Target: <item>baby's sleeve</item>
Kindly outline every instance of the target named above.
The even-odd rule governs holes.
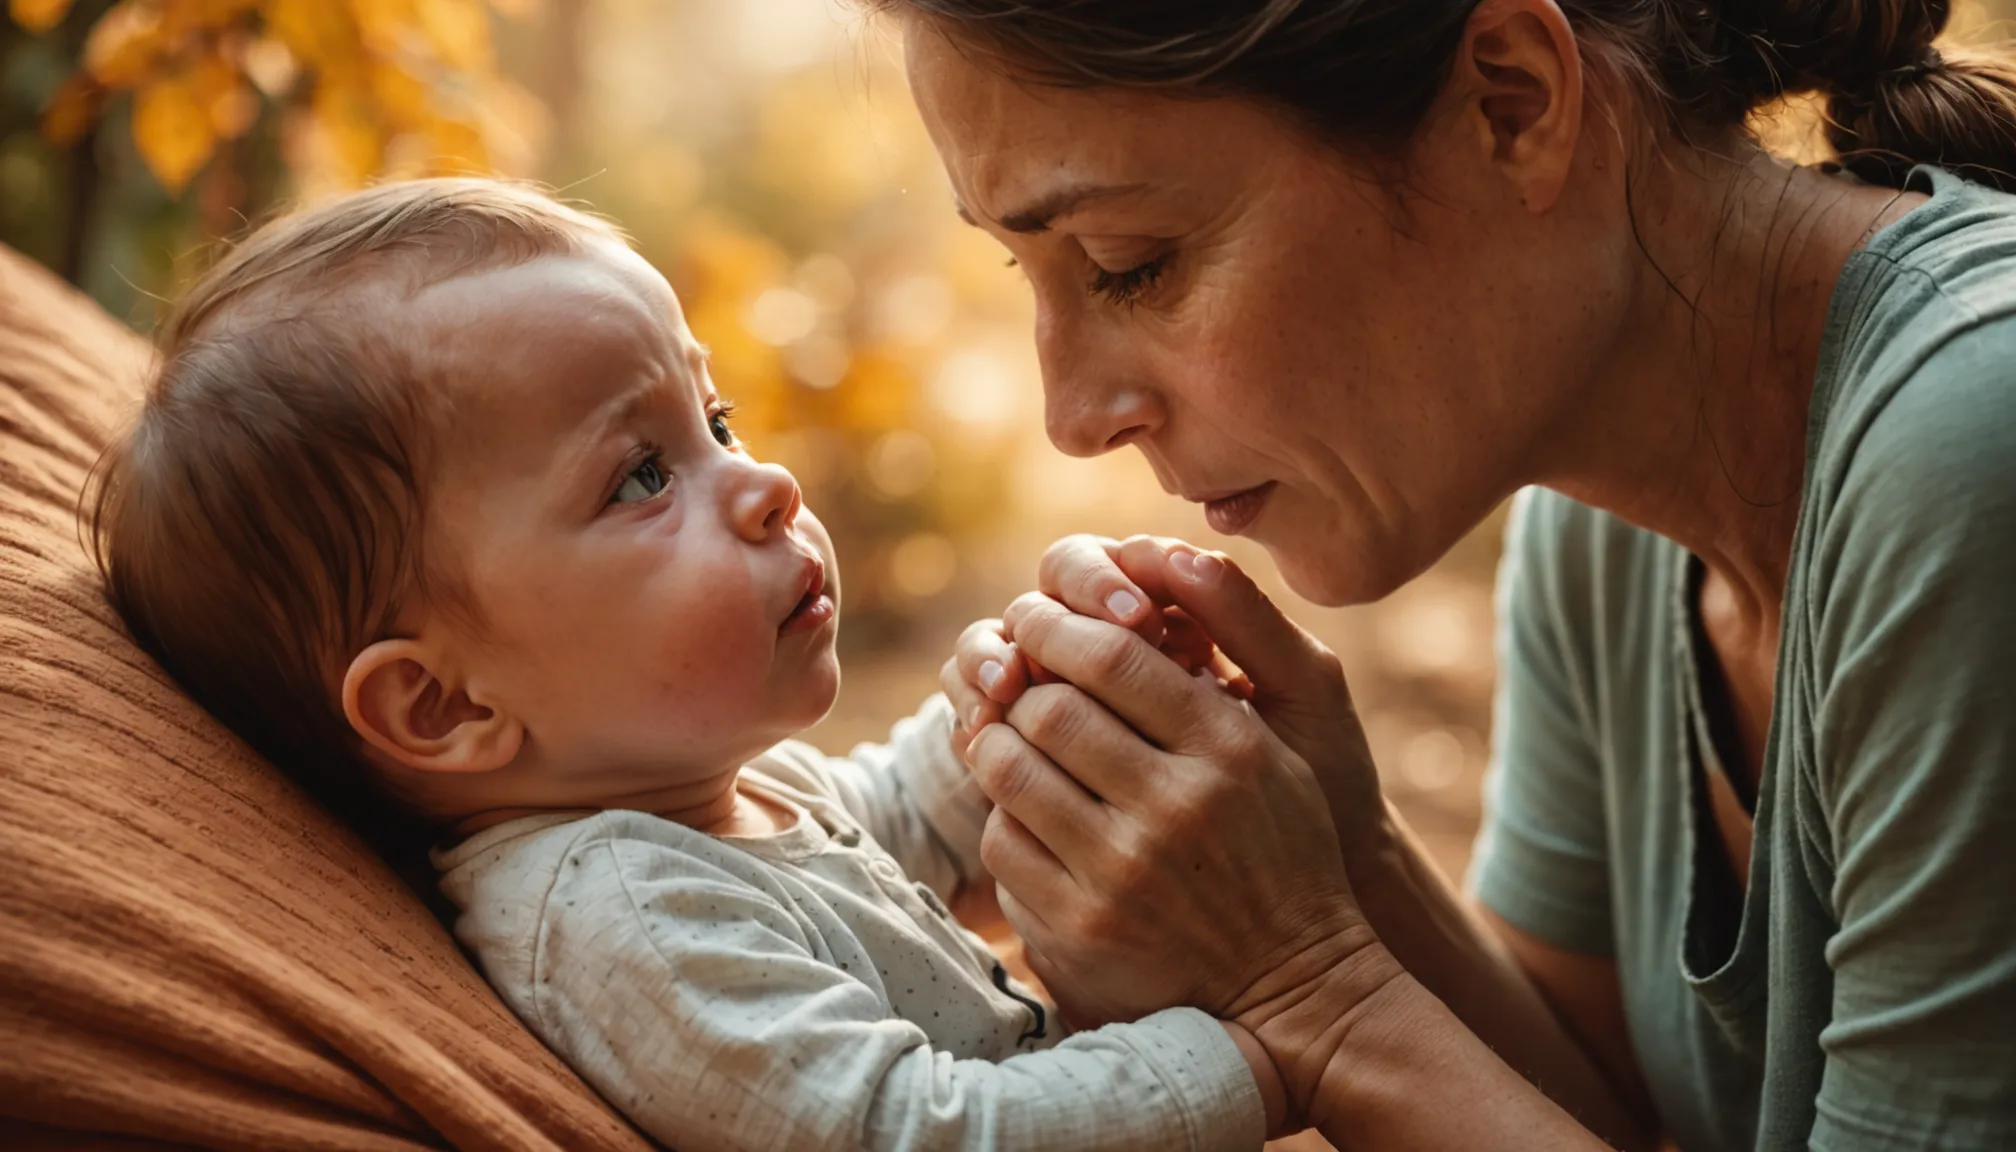
[[[1193,1009],[1177,1009],[1070,1037],[1058,1046],[994,1063],[936,1051],[921,1027],[891,1014],[868,986],[824,959],[817,933],[783,895],[706,861],[656,845],[606,838],[573,847],[548,898],[535,966],[531,1024],[589,1083],[655,1139],[686,1152],[872,1149],[951,1150],[1258,1149],[1263,1140],[1263,1109],[1247,1065],[1215,1019]]]
[[[992,806],[952,747],[952,708],[941,693],[930,697],[916,714],[896,724],[887,743],[862,743],[844,757],[824,757],[808,746],[797,745],[796,756],[817,758],[819,771],[837,799],[912,879],[924,882],[943,899],[950,900],[961,885],[986,876],[980,857],[980,839]]]

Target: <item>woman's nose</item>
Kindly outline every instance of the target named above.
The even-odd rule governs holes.
[[[1166,414],[1154,390],[1125,380],[1097,349],[1086,347],[1084,341],[1070,347],[1065,325],[1039,323],[1039,355],[1044,383],[1046,431],[1051,442],[1066,455],[1089,457],[1112,451],[1159,428]]]
[[[762,543],[791,529],[802,506],[802,493],[792,474],[781,466],[744,460],[730,466],[737,469],[728,486],[728,515],[738,536],[751,543]]]

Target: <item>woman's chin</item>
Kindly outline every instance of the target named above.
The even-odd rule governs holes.
[[[1323,607],[1343,607],[1381,600],[1407,581],[1408,574],[1398,574],[1388,566],[1367,562],[1367,557],[1379,555],[1376,548],[1339,547],[1339,538],[1333,535],[1329,540],[1306,539],[1276,543],[1263,542],[1288,588],[1301,598]]]

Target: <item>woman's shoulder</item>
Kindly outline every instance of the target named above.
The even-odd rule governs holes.
[[[2010,362],[2016,355],[2016,197],[1926,169],[1934,195],[1852,257],[1836,288],[1815,382],[1813,454],[1818,462],[1858,440],[1872,422],[1889,410],[1891,426],[1922,411],[1911,404],[1957,402],[1974,406],[2012,403],[2008,371],[1968,357],[1985,350]]]
[[[1832,342],[1817,378],[1804,499],[1818,560],[1854,563],[1880,557],[1889,568],[1979,560],[1978,552],[2016,547],[2010,536],[1994,534],[2016,515],[2016,198],[1937,172],[1934,199],[1877,239],[1845,276],[1834,306]]]
[[[2016,548],[2016,379],[2016,297],[2007,312],[1970,318],[1917,349],[1907,364],[1846,383],[1811,445],[1805,495],[1816,548],[1845,562],[1879,555],[1893,565],[1952,560],[1972,563]]]

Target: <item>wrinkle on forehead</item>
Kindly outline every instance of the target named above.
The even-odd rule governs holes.
[[[906,33],[906,61],[911,85],[931,137],[939,149],[959,203],[985,219],[996,219],[1068,184],[1123,184],[1114,174],[1126,161],[1126,144],[1151,129],[1154,106],[1175,103],[1170,97],[1110,88],[1070,88],[1036,82],[1013,74],[1004,65],[968,50],[940,30],[914,22]]]
[[[1291,168],[1305,179],[1312,163],[1342,179],[1349,172],[1346,158],[1285,121],[1278,112],[1243,99],[1105,87],[1070,88],[1044,85],[1006,72],[1000,64],[963,51],[935,29],[913,27],[907,40],[910,81],[919,108],[948,175],[956,205],[989,229],[1018,232],[1010,219],[1075,187],[1144,189],[1147,199],[1130,201],[1125,213],[1145,232],[1230,211]]]

